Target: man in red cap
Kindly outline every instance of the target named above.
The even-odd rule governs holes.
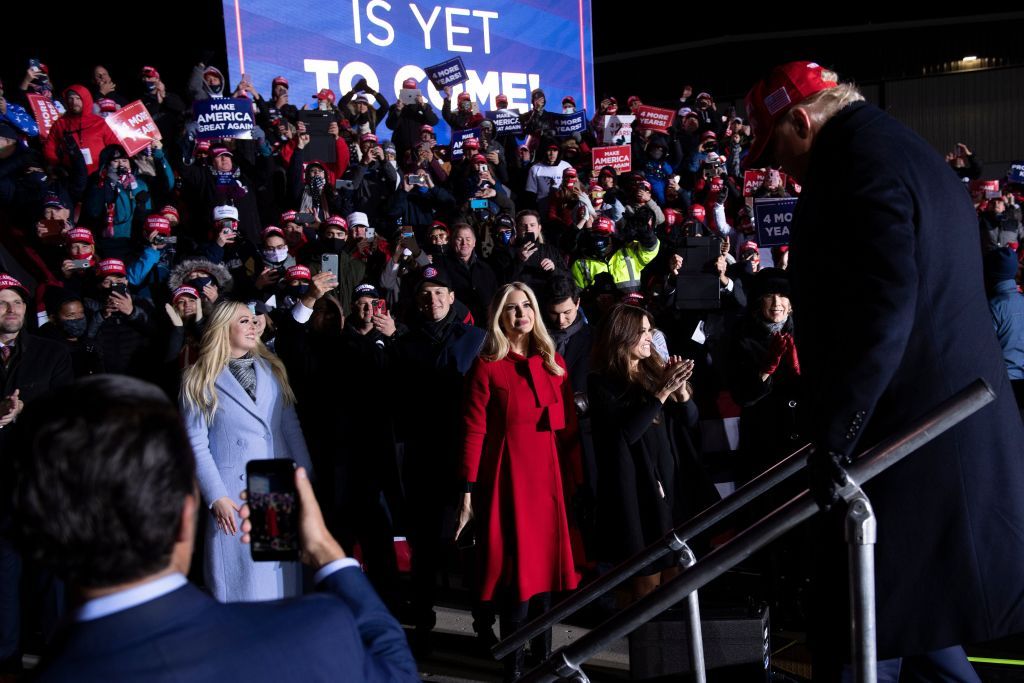
[[[865,100],[853,84],[841,83],[835,73],[811,61],[780,65],[749,91],[746,102],[754,139],[746,166],[778,165],[804,187],[791,224],[792,303],[799,316],[796,332],[807,396],[809,436],[817,449],[809,460],[812,491],[823,508],[836,502],[836,489],[847,480],[840,466],[981,376],[995,391],[996,400],[865,486],[879,521],[875,553],[878,657],[880,680],[895,680],[903,657],[904,672],[926,676],[912,680],[978,681],[958,644],[989,640],[1024,630],[1024,515],[1023,431],[987,309],[973,206],[954,172],[926,141]],[[849,636],[846,612],[847,563],[841,528],[834,516],[816,551],[818,571],[815,679],[834,680]]]

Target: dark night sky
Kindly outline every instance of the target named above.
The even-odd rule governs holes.
[[[711,88],[720,101],[742,97],[749,85],[770,65],[793,59],[814,59],[836,70],[842,77],[865,83],[922,75],[922,70],[972,54],[1006,65],[1024,65],[1024,12],[1004,13],[950,12],[924,17],[909,11],[851,13],[831,25],[812,12],[768,18],[728,18],[728,6],[716,6],[703,21],[697,13],[691,21],[658,21],[639,14],[623,14],[620,3],[593,2],[596,92],[621,98],[637,93],[651,103],[673,104],[684,83],[692,83],[698,90]],[[130,19],[113,22],[122,29],[96,30],[96,5],[54,8],[55,16],[40,17],[15,8],[5,19],[8,37],[0,61],[0,75],[10,87],[21,78],[27,58],[37,56],[49,65],[59,87],[88,79],[94,63],[105,63],[118,83],[134,86],[139,67],[144,63],[157,66],[170,88],[181,91],[191,67],[206,48],[214,50],[223,66],[225,46],[220,2],[203,1],[183,3],[139,3],[131,6]],[[645,7],[656,8],[662,3],[674,15],[688,4],[648,2]],[[28,27],[23,31],[10,29],[14,26]],[[108,22],[114,12],[105,12]]]

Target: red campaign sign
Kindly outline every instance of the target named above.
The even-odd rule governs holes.
[[[32,93],[25,94],[33,111],[34,117],[40,129],[40,139],[45,140],[48,136],[56,120],[61,116],[53,102],[49,97]]]
[[[767,174],[767,171],[763,169],[746,170],[744,174],[743,197],[752,197],[758,188],[762,185]]]
[[[744,176],[743,197],[753,197],[757,191],[763,184],[768,173],[768,169],[752,169],[744,172]],[[779,171],[779,175],[782,186],[785,188],[789,180],[787,175]],[[795,183],[791,183],[795,186],[797,192],[799,192],[799,187]]]
[[[595,173],[605,166],[611,166],[619,173],[628,172],[632,170],[631,161],[631,145],[622,145],[620,146],[611,146],[594,148],[592,151],[592,165]]]
[[[675,118],[676,112],[672,110],[659,108],[646,105],[640,105],[636,111],[636,115],[640,130],[651,130],[656,132],[667,133]]]
[[[110,115],[104,120],[117,137],[129,156],[133,156],[146,148],[154,141],[163,138],[145,106],[140,100],[136,100]]]

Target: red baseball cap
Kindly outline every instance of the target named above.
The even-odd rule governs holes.
[[[281,214],[280,219],[281,223],[297,222],[298,213],[294,210],[287,210]]]
[[[327,100],[332,103],[336,102],[335,101],[335,94],[331,89],[323,88],[316,94],[312,96],[314,99],[321,100]]]
[[[176,220],[180,220],[180,214],[176,207],[172,205],[165,205],[160,211],[161,214],[166,217],[169,215],[173,215]]]
[[[151,231],[155,231],[165,235],[170,234],[171,230],[170,221],[161,214],[154,214],[147,217],[146,222],[146,228],[147,232]]]
[[[289,89],[289,81],[283,76],[276,76],[272,81],[272,88],[280,84]]]
[[[13,289],[19,292],[23,299],[27,300],[29,295],[26,287],[19,281],[15,278],[5,273],[0,273],[0,290]]]
[[[186,285],[183,285],[174,290],[172,297],[172,304],[176,303],[180,299],[184,296],[189,296],[196,299],[200,298],[199,292],[194,287]]]
[[[328,217],[324,223],[325,227],[326,225],[332,226],[340,228],[345,231],[348,232],[349,227],[347,221],[342,216],[338,215],[333,215]]]
[[[122,260],[114,258],[108,258],[99,262],[99,272],[101,276],[116,275],[126,276],[126,268],[124,263]]]
[[[690,216],[696,220],[700,221],[704,221],[706,217],[706,211],[703,205],[698,204],[694,204],[690,206],[689,212]]]
[[[758,167],[764,163],[762,157],[771,139],[776,123],[790,109],[812,95],[838,85],[838,78],[836,73],[813,62],[800,61],[788,63],[775,67],[766,78],[755,84],[747,94],[745,101],[751,128],[754,138],[749,152],[742,163],[744,168]]]
[[[301,280],[312,281],[312,276],[311,272],[308,267],[301,265],[296,265],[288,268],[286,272],[286,279],[292,281]]]
[[[600,216],[593,222],[592,232],[599,234],[610,234],[614,233],[615,227],[614,221],[609,216]]]
[[[93,233],[88,228],[77,227],[70,230],[67,234],[67,238],[69,242],[76,242],[90,244],[95,244]]]
[[[284,231],[279,227],[273,225],[269,225],[261,231],[261,238],[265,239],[269,236],[274,235],[284,238],[285,236]]]

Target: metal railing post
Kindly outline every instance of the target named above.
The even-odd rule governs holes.
[[[876,518],[869,500],[860,487],[848,500],[845,521],[845,535],[849,550],[850,595],[852,624],[851,631],[851,649],[854,677],[856,683],[877,683],[876,622],[875,607],[874,547],[877,536]]]
[[[706,683],[706,672],[698,591],[694,590],[687,597],[690,629],[692,666],[695,683]],[[680,552],[679,560],[684,569],[688,569],[696,564],[697,558],[688,545],[684,544]]]

